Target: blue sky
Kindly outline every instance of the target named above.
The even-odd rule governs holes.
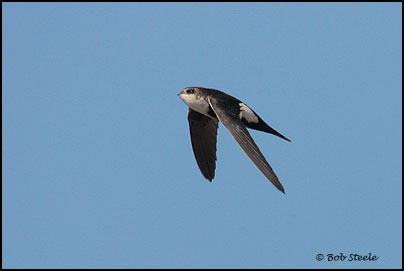
[[[304,3],[137,3],[53,4],[2,3],[2,64],[2,169],[2,252],[3,268],[402,268],[402,3]],[[286,191],[285,195],[275,189],[247,158],[223,126],[219,126],[216,176],[211,184],[203,178],[194,159],[189,137],[186,105],[175,95],[186,86],[203,86],[223,90],[251,106],[267,123],[292,140],[291,144],[267,133],[251,131],[252,136],[276,172]],[[377,261],[328,261],[327,254],[377,255]],[[326,255],[323,261],[316,261],[316,254]]]

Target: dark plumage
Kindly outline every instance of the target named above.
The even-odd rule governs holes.
[[[210,181],[214,178],[216,163],[216,142],[218,123],[219,120],[227,129],[241,148],[259,170],[263,173],[265,177],[275,185],[278,189],[284,193],[284,189],[277,177],[249,133],[246,128],[254,129],[270,133],[289,141],[290,140],[272,128],[267,124],[251,109],[245,104],[239,100],[225,93],[218,90],[198,87],[190,87],[182,90],[178,95],[189,107],[188,117],[192,146],[197,163],[204,177]]]

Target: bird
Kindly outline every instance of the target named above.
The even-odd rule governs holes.
[[[189,107],[187,116],[189,124],[191,142],[195,158],[201,172],[204,177],[211,182],[215,176],[216,162],[216,148],[218,121],[228,130],[236,142],[252,162],[271,183],[284,194],[285,191],[277,176],[256,144],[247,129],[248,128],[258,130],[272,134],[290,142],[290,140],[269,126],[262,118],[243,102],[232,96],[216,89],[200,87],[186,87],[177,94],[182,101]]]

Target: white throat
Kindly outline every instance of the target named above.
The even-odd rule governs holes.
[[[181,94],[180,97],[183,101],[186,104],[193,110],[205,115],[207,115],[209,110],[209,104],[205,99],[201,97],[197,98],[196,95]]]

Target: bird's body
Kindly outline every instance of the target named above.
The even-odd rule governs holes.
[[[263,121],[254,111],[241,101],[225,93],[218,90],[198,87],[189,87],[182,90],[178,95],[189,107],[188,118],[190,127],[191,141],[195,157],[199,167],[204,177],[211,181],[213,179],[216,165],[216,141],[218,122],[219,121],[227,128],[240,147],[257,167],[280,191],[285,192],[277,177],[248,132],[246,127],[274,134],[288,141],[291,141],[276,131]]]

